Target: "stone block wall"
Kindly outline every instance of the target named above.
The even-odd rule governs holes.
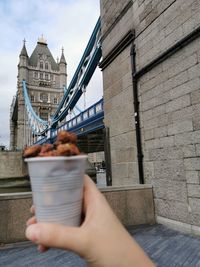
[[[152,186],[148,185],[135,185],[137,186],[114,188],[115,187],[105,188],[100,189],[109,202],[114,211],[122,223],[127,226],[130,225],[153,224],[155,223],[154,205],[153,197]],[[31,216],[30,212],[30,208],[32,205],[32,195],[31,191],[26,193],[16,193],[0,194],[0,246],[8,243],[12,243],[26,241],[25,232],[26,226],[26,222]]]
[[[27,166],[24,162],[23,158],[22,157],[22,151],[0,151],[0,179],[3,178],[11,178],[22,177],[27,176],[28,172],[27,170]]]
[[[141,77],[138,82],[138,89],[140,108],[142,146],[144,157],[144,169],[145,183],[153,183],[156,215],[161,218],[167,218],[172,221],[178,221],[190,225],[200,226],[200,117],[199,113],[200,107],[200,37],[191,42]],[[136,67],[137,71],[146,65],[200,26],[200,2],[196,0],[146,0],[124,1],[115,1],[101,0],[102,38],[103,58],[106,58],[115,46],[130,29],[135,29]],[[134,114],[131,73],[130,44],[103,70],[103,75],[105,110],[105,125],[110,128],[111,155],[113,176],[113,184],[117,185],[129,183],[138,183],[138,179]],[[112,9],[112,5],[108,8],[110,2],[115,2]],[[132,167],[127,171],[127,165]]]
[[[138,182],[138,172],[135,139],[134,113],[131,69],[130,52],[130,48],[122,51],[122,53],[110,64],[103,70],[104,104],[105,118],[105,124],[110,130],[110,143],[111,153],[112,169],[113,185],[129,185]],[[124,35],[133,27],[132,22],[132,1],[101,1],[102,40],[103,59],[105,58]],[[120,14],[123,9],[123,16]]]
[[[141,78],[139,82],[139,93],[141,105],[142,131],[144,159],[145,173],[146,182],[152,183],[154,188],[154,192],[156,213],[158,217],[162,217],[188,224],[200,226],[200,182],[199,178],[200,160],[198,153],[198,149],[200,140],[199,116],[200,100],[199,96],[200,88],[200,62],[199,58],[200,50],[200,40],[197,38]],[[136,39],[138,52],[138,68],[142,67],[161,53],[167,49],[200,25],[200,5],[199,1],[183,1],[177,0],[156,20],[149,27],[149,32],[147,40],[143,39],[143,46],[140,41],[142,38]],[[144,47],[152,43],[153,49],[148,49]]]
[[[1,213],[0,220],[0,245],[6,243],[11,243],[24,241],[26,240],[25,236],[26,222],[31,216],[30,212],[30,208],[32,204],[32,197],[31,193],[14,193],[10,194],[0,194],[0,215]]]
[[[153,194],[152,189],[150,185],[133,185],[135,186],[123,187],[110,187],[101,189],[102,193],[106,198],[117,216],[123,224],[127,226],[134,225],[154,224],[155,222],[154,203],[153,198]]]

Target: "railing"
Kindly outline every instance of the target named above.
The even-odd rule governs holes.
[[[65,130],[70,131],[76,128],[84,126],[84,125],[92,122],[93,119],[94,121],[96,117],[101,114],[102,116],[103,112],[103,99],[102,99],[78,115],[62,125],[56,129],[51,131],[51,138],[55,138],[55,137],[60,130]]]
[[[96,24],[83,55],[78,66],[74,75],[59,105],[57,110],[53,116],[51,126],[55,127],[59,121],[61,121],[68,115],[69,111],[73,109],[76,104],[87,86],[100,60],[102,55],[101,47],[100,43],[100,39],[101,23],[99,18]]]
[[[26,81],[24,79],[22,82],[23,87],[23,91],[25,103],[26,110],[29,124],[32,129],[32,133],[38,135],[42,134],[44,131],[48,129],[48,122],[44,120],[41,119],[36,113],[33,109],[29,98],[26,85]]]
[[[51,129],[51,130],[47,132],[47,136],[44,137],[37,141],[35,144],[51,143],[56,137],[59,131],[64,130],[70,131],[74,131],[78,129],[82,128],[86,125],[92,124],[94,122],[100,118],[103,118],[104,116],[103,103],[103,98],[96,103],[67,122],[55,129]]]

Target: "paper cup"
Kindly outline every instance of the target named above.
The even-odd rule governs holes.
[[[33,202],[36,208],[36,217],[38,222],[49,222],[62,224],[70,226],[79,226],[80,224],[82,206],[83,190],[83,179],[85,171],[85,164],[87,157],[86,155],[77,155],[79,156],[63,157],[37,157],[24,159],[28,164],[28,168],[29,172],[33,197]]]

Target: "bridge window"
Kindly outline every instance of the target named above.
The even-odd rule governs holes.
[[[46,61],[45,65],[45,69],[48,70],[48,63]]]
[[[77,125],[76,124],[76,119],[73,119],[73,126]]]
[[[94,108],[91,108],[89,111],[89,116],[95,115],[94,114]]]
[[[40,99],[41,101],[46,103],[47,101],[48,103],[48,95],[45,93],[41,93],[40,95]]]
[[[40,113],[40,118],[47,121],[48,119],[48,112],[42,111]]]
[[[34,95],[31,95],[31,102],[34,102],[35,100]]]
[[[96,104],[96,112],[100,112],[102,110],[101,105],[101,104],[100,102],[97,106]]]
[[[54,98],[53,103],[56,104],[58,103],[58,99],[56,98]]]
[[[87,119],[88,118],[88,114],[89,113],[85,112],[83,114],[83,119]]]
[[[40,69],[43,69],[43,63],[44,62],[40,61]]]
[[[77,119],[77,123],[80,123],[81,121],[81,116],[78,116]]]

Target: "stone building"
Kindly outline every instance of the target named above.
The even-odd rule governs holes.
[[[102,43],[103,59],[100,65],[103,71],[105,125],[110,129],[110,141],[113,185],[129,185],[144,180],[144,183],[152,183],[154,192],[155,210],[158,222],[166,223],[188,232],[200,232],[200,93],[200,0],[131,0],[117,1],[100,0],[101,10]]]
[[[37,115],[42,119],[48,121],[56,109],[58,104],[64,93],[64,88],[67,84],[67,66],[63,48],[60,60],[55,61],[43,37],[39,38],[36,47],[29,58],[24,41],[23,47],[19,56],[17,90],[17,94],[11,106],[10,127],[10,149],[22,149],[24,146],[32,143],[34,137],[28,125],[26,111],[24,107],[24,98],[22,88],[22,81],[25,80],[27,85],[28,94],[33,108]]]

